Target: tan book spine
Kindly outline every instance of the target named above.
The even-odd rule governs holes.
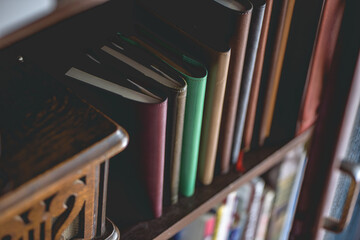
[[[207,185],[211,183],[213,179],[217,148],[219,136],[221,118],[224,99],[226,83],[230,58],[230,50],[226,52],[218,52],[211,50],[210,55],[210,62],[207,64],[209,72],[206,90],[204,111],[201,135],[199,157],[199,179],[203,184]]]
[[[295,0],[284,0],[282,6],[281,11],[281,15],[279,19],[279,23],[275,40],[275,44],[273,50],[270,70],[268,80],[268,86],[265,98],[260,130],[259,144],[263,145],[266,138],[269,136],[274,112],[276,99],[281,73],[284,58],[287,44],[287,41],[290,29],[291,21],[295,3]]]

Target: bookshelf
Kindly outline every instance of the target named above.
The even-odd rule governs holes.
[[[58,1],[58,7],[50,14],[6,36],[0,38],[0,64],[10,57],[18,56],[22,54],[29,56],[37,63],[50,71],[57,72],[57,68],[62,68],[65,61],[72,56],[74,51],[80,51],[84,46],[91,47],[120,29],[126,31],[128,25],[131,18],[132,1],[82,0]],[[297,146],[309,140],[313,130],[311,129],[293,139],[282,139],[281,144],[252,151],[245,154],[244,163],[246,171],[242,173],[231,171],[227,174],[216,176],[212,184],[208,186],[198,186],[195,195],[189,198],[180,198],[178,203],[165,209],[162,217],[124,227],[120,226],[121,239],[168,239],[179,231],[194,219],[208,211],[212,207],[220,202],[230,193],[251,179],[264,173],[281,162],[285,153]],[[294,57],[296,61],[284,63],[291,66],[286,69],[286,75],[291,77],[293,72],[299,70],[304,78],[306,74],[306,66],[297,63],[298,59]],[[322,0],[317,0],[317,8],[311,12],[311,18],[307,18],[307,24],[311,24],[310,19],[319,19],[315,12],[321,10]],[[291,54],[299,53],[299,49],[296,44],[301,44],[300,39],[294,43]],[[302,55],[300,59],[304,63],[306,56]],[[306,3],[301,3],[305,9]],[[300,16],[294,14],[294,18]],[[307,56],[312,53],[306,52]],[[308,39],[307,44],[311,44]]]
[[[162,217],[152,220],[146,222],[142,222],[121,231],[121,239],[125,240],[136,239],[148,239],[165,240],[173,236],[188,224],[211,209],[214,206],[222,202],[227,195],[237,189],[243,184],[249,181],[253,178],[261,175],[280,163],[287,152],[299,145],[303,144],[308,141],[312,132],[312,128],[282,146],[278,147],[270,147],[247,153],[244,158],[244,166],[246,170],[243,174],[233,171],[225,175],[216,176],[212,184],[208,186],[202,186],[198,187],[194,195],[189,198],[181,198],[178,203],[165,209]]]

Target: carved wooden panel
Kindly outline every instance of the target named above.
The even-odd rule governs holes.
[[[37,200],[32,203],[30,208],[22,209],[22,203],[18,203],[16,214],[5,218],[0,218],[0,240],[39,240],[62,239],[79,238],[90,239],[94,237],[96,228],[97,198],[98,187],[99,165],[94,165],[86,168],[75,174],[63,184],[54,186],[49,186],[49,192],[42,200],[38,201],[36,197],[30,195],[28,201]]]

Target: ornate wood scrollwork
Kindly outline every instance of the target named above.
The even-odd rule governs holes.
[[[35,202],[28,209],[20,211],[14,216],[4,219],[0,219],[0,240],[42,240],[79,238],[89,239],[93,238],[95,234],[94,225],[94,215],[96,204],[94,203],[96,190],[96,165],[86,171],[82,171],[83,175],[79,175],[62,185],[50,189],[49,193],[43,200]]]

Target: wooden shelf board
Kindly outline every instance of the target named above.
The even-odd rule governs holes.
[[[59,3],[55,10],[43,17],[17,30],[1,38],[0,39],[0,49],[7,47],[14,43],[46,28],[59,22],[60,21],[75,15],[89,9],[108,1],[109,0],[69,0],[65,1],[59,1]]]
[[[212,184],[208,186],[202,186],[197,188],[194,196],[187,198],[184,197],[180,198],[178,203],[165,209],[162,217],[160,218],[140,223],[127,229],[121,230],[121,240],[150,239],[162,240],[168,239],[174,235],[195,219],[208,211],[213,207],[221,203],[228,194],[238,189],[243,184],[255,177],[261,175],[266,172],[274,166],[282,161],[287,152],[297,146],[307,141],[312,133],[310,129],[280,148],[278,147],[268,147],[255,152],[245,153],[244,164],[246,170],[243,174],[233,171],[225,175],[216,176]]]

